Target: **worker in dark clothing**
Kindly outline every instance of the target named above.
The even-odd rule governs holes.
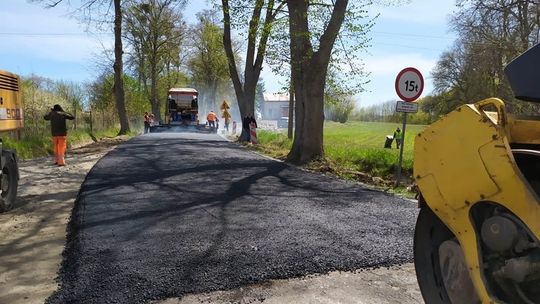
[[[252,117],[254,116],[250,114],[249,116],[250,118],[250,123],[253,123],[255,128],[257,128],[257,123],[254,117]]]
[[[145,134],[150,132],[150,116],[147,111],[146,113],[145,111],[144,116],[144,132]]]
[[[242,128],[243,128],[246,135],[246,141],[250,142],[250,129],[249,124],[251,123],[251,119],[250,119],[249,115],[246,115],[242,120]]]
[[[172,121],[178,121],[178,110],[176,101],[173,99],[169,99],[169,109],[170,117]]]
[[[59,166],[66,166],[64,157],[67,147],[67,132],[66,119],[72,120],[76,118],[72,115],[64,111],[60,105],[56,104],[44,117],[45,120],[51,121],[51,131],[53,138],[53,145],[55,157],[55,164]]]
[[[246,141],[250,142],[249,141],[251,140],[250,125],[251,124],[253,123],[255,128],[257,127],[257,124],[255,119],[252,114],[249,114],[245,116],[242,121],[242,126],[246,133]]]

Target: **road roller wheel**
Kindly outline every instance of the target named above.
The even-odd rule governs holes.
[[[13,206],[16,199],[17,190],[18,186],[17,173],[17,166],[14,159],[10,156],[6,156],[6,163],[2,169],[1,182],[0,205],[0,212],[4,212],[10,210]]]
[[[469,275],[461,247],[453,234],[435,214],[427,207],[423,207],[420,212],[416,224],[414,242],[414,259],[418,283],[425,302],[429,304],[436,303],[451,303],[455,304],[462,303],[477,303],[478,301],[472,282]]]

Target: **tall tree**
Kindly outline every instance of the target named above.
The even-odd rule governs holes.
[[[201,95],[199,99],[199,108],[203,110],[212,110],[216,111],[219,107],[217,96],[219,88],[231,83],[228,68],[228,60],[223,45],[223,31],[220,20],[218,20],[214,11],[205,11],[198,14],[198,23],[191,29],[191,56],[188,61],[188,66],[192,76],[192,81],[197,87],[201,89]],[[239,57],[233,50],[235,59]]]
[[[366,8],[371,5],[371,1],[356,1],[352,4],[348,5],[338,34],[335,40],[335,47],[331,48],[330,60],[325,71],[325,105],[334,107],[340,102],[347,103],[348,99],[344,96],[352,96],[363,91],[366,80],[367,73],[365,73],[360,55],[368,46],[369,39],[366,34],[370,31],[374,24],[376,17],[368,17]],[[282,52],[286,48],[290,48],[291,37],[290,28],[290,13],[288,18],[281,18],[274,24],[275,30],[270,39],[267,61],[274,72],[289,79],[287,84],[290,95],[289,131],[288,136],[292,138],[292,128],[294,107],[294,81],[291,70],[291,57],[290,52]],[[306,16],[310,31],[303,34],[308,38],[315,50],[319,49],[321,39],[331,19],[332,13],[335,6],[335,1],[305,1],[308,9]],[[350,109],[344,112],[351,111],[351,105],[342,104],[339,108]],[[402,2],[396,0],[396,4]]]
[[[114,0],[114,10],[115,14],[114,21],[114,29],[115,45],[114,49],[115,59],[113,67],[114,67],[114,85],[113,87],[117,111],[119,116],[120,126],[119,135],[127,134],[130,130],[125,103],[125,95],[123,79],[123,61],[122,54],[123,56],[122,37],[122,9],[121,0]]]
[[[77,11],[81,11],[91,15],[93,9],[99,10],[99,8],[105,6],[109,8],[112,3],[114,7],[114,35],[115,45],[114,49],[115,59],[113,66],[115,75],[115,83],[113,87],[117,112],[120,123],[119,135],[127,134],[130,130],[129,121],[127,115],[125,104],[125,97],[123,81],[123,61],[122,56],[123,52],[122,43],[122,0],[86,0],[80,2],[80,6]],[[33,0],[36,2],[45,2],[47,7],[52,8],[64,1],[62,0]],[[92,21],[104,22],[104,20],[96,19],[89,17],[86,19]],[[96,15],[100,15],[97,12]]]
[[[248,114],[254,114],[256,89],[262,68],[269,38],[271,33],[273,24],[277,15],[285,8],[286,1],[262,0],[249,1],[245,0],[232,0],[234,6],[230,5],[229,0],[221,0],[222,5],[224,28],[223,42],[228,60],[229,73],[232,80],[240,111],[240,115],[243,117]],[[231,37],[231,27],[233,23],[231,16],[231,12],[235,13],[232,17],[240,18],[246,14],[251,16],[248,20],[246,56],[245,57],[245,65],[243,73],[243,82],[240,78]],[[252,8],[251,14],[247,13],[247,8]],[[241,138],[245,138],[244,129],[242,129],[242,134]],[[243,21],[237,21],[234,25],[240,25]]]
[[[64,81],[57,82],[56,93],[70,106],[67,108],[75,118],[73,122],[73,128],[76,130],[78,127],[78,121],[81,119],[78,116],[79,111],[83,110],[84,94],[85,96],[83,89],[81,85],[77,83]]]
[[[288,0],[287,4],[289,12],[289,23],[292,76],[296,101],[295,114],[295,134],[292,148],[288,156],[288,160],[295,163],[305,163],[324,156],[323,145],[324,95],[327,72],[334,45],[347,11],[348,0],[336,0],[330,18],[317,42],[318,49],[312,44],[308,19],[308,9],[310,5],[309,1],[298,1]]]
[[[426,104],[432,110],[440,110],[440,114],[444,114],[452,110],[460,104],[473,102],[490,97],[499,97],[504,99],[510,112],[520,113],[529,112],[535,107],[531,104],[515,100],[512,92],[504,74],[504,67],[510,60],[540,41],[540,3],[536,1],[496,0],[461,0],[457,2],[458,9],[449,23],[459,36],[454,45],[450,50],[442,54],[432,74],[437,95]]]
[[[127,10],[126,25],[128,35],[128,39],[134,52],[131,58],[131,62],[136,66],[135,70],[145,87],[148,92],[152,110],[157,120],[161,120],[161,99],[158,92],[160,77],[167,68],[172,58],[178,58],[180,55],[180,50],[185,34],[183,17],[178,13],[185,4],[185,1],[173,0],[149,0],[133,5]]]

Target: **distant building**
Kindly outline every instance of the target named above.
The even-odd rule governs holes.
[[[261,108],[262,120],[272,120],[277,121],[278,127],[283,128],[287,127],[288,122],[289,110],[289,94],[276,94],[264,93],[264,101]]]

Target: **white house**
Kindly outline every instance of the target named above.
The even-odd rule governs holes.
[[[281,94],[273,93],[275,94],[267,93],[263,93],[264,101],[261,107],[262,120],[271,121],[276,121],[279,128],[287,127],[289,111],[289,94]]]

